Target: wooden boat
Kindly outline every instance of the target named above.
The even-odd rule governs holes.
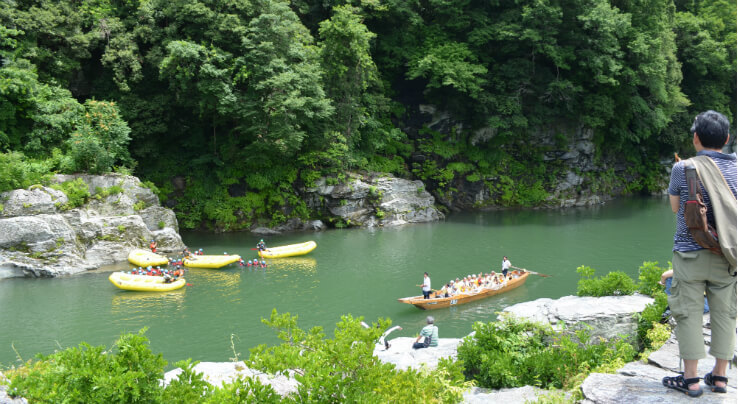
[[[167,257],[154,253],[148,250],[140,249],[134,249],[129,253],[128,257],[128,261],[132,264],[140,267],[155,266],[167,265],[168,261]]]
[[[164,277],[160,276],[137,275],[120,272],[113,272],[109,277],[110,282],[117,287],[124,290],[137,291],[170,291],[179,289],[186,285],[186,280],[181,277],[169,283],[165,283]]]
[[[430,299],[424,299],[422,295],[397,299],[403,303],[411,304],[421,309],[426,310],[440,309],[467,303],[509,291],[523,285],[530,273],[528,272],[515,271],[511,274],[519,276],[507,281],[504,285],[498,288],[483,288],[477,293],[463,293],[455,295],[451,297],[446,297],[436,296],[437,291],[430,295]]]
[[[183,260],[183,265],[188,267],[217,269],[233,263],[237,262],[242,258],[238,255],[193,255]]]
[[[317,247],[317,243],[314,241],[308,241],[308,242],[296,244],[274,247],[268,248],[267,250],[258,252],[260,257],[265,258],[280,258],[287,257],[304,255],[312,251]]]

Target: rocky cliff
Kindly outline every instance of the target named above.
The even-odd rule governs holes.
[[[26,189],[10,191],[0,194],[0,277],[52,277],[77,273],[126,260],[129,252],[132,248],[146,247],[151,239],[157,239],[160,251],[180,251],[184,245],[178,233],[178,225],[174,212],[160,206],[158,197],[135,177],[111,174],[103,176],[83,175],[57,175],[53,182],[60,183],[81,178],[87,186],[90,196],[84,205],[67,210],[69,199],[65,193],[53,188],[36,185]]]
[[[435,199],[426,191],[422,181],[413,181],[397,178],[387,174],[373,174],[363,175],[351,173],[344,182],[333,184],[326,178],[319,179],[314,187],[307,188],[303,191],[308,207],[329,217],[338,217],[342,225],[347,225],[364,227],[391,226],[413,223],[436,221],[445,217],[434,205]]]

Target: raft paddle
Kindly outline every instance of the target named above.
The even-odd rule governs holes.
[[[524,268],[517,267],[513,266],[510,267],[512,268],[525,271],[535,275],[538,275],[542,277],[550,277],[551,275],[542,274],[534,271],[530,271]]]

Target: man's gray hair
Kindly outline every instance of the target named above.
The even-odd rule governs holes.
[[[427,324],[433,324],[434,322],[434,317],[432,316],[427,316],[427,320],[426,318]]]

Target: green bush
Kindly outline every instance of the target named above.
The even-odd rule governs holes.
[[[645,295],[653,296],[658,292],[663,291],[663,286],[659,284],[662,275],[665,270],[659,267],[657,262],[652,262],[646,261],[639,269],[639,273],[638,277],[639,281],[638,286],[638,291]]]
[[[301,369],[295,378],[299,381],[298,396],[304,401],[325,403],[362,402],[376,403],[395,402],[442,402],[455,403],[461,400],[462,391],[470,387],[470,383],[464,381],[459,367],[448,364],[442,367],[442,373],[410,370],[400,371],[390,364],[383,363],[373,355],[374,345],[384,329],[391,325],[390,321],[381,319],[370,328],[361,327],[361,319],[347,315],[342,317],[333,334],[334,339],[327,339],[321,327],[315,327],[307,331],[300,329],[297,325],[297,318],[288,313],[280,314],[274,310],[270,318],[261,320],[275,331],[282,344],[270,347],[261,345],[251,350],[249,367],[272,373],[283,372],[293,369]]]
[[[3,192],[15,189],[24,189],[34,184],[48,184],[53,174],[51,168],[53,164],[49,161],[35,160],[28,159],[20,152],[10,152],[8,153],[0,153],[0,192]]]
[[[72,181],[67,181],[57,184],[53,184],[51,187],[65,193],[69,201],[61,208],[65,210],[73,209],[83,205],[87,202],[90,196],[89,190],[87,184],[80,177]]]
[[[595,270],[587,266],[580,266],[576,269],[582,278],[578,281],[577,292],[577,296],[592,296],[629,295],[633,294],[637,289],[635,282],[625,273],[621,271],[615,271],[609,273],[603,277],[597,278],[594,277]]]
[[[663,291],[661,291],[654,293],[654,302],[646,306],[643,311],[638,316],[638,335],[639,341],[645,348],[654,348],[654,341],[651,340],[648,334],[651,329],[662,320],[662,316],[668,305],[667,296]]]
[[[591,371],[612,372],[634,358],[635,350],[629,343],[621,339],[607,341],[602,339],[597,343],[590,343],[591,336],[587,329],[576,331],[573,335],[568,332],[555,331],[550,327],[505,315],[498,322],[486,323],[479,322],[473,325],[475,336],[467,337],[458,348],[458,359],[464,364],[466,377],[476,381],[479,386],[494,389],[530,385],[545,388],[563,388],[569,390],[576,388]]]
[[[87,100],[84,105],[85,109],[84,117],[70,137],[66,142],[67,152],[65,157],[62,161],[61,168],[66,172],[85,172],[95,174],[109,173],[117,163],[132,164],[128,149],[130,127],[121,117],[117,107],[114,102]]]
[[[107,188],[95,187],[95,191],[94,194],[96,197],[103,198],[112,195],[123,193],[123,188],[117,185],[113,185],[113,186]]]
[[[38,361],[28,363],[25,369],[17,372],[10,372],[10,394],[27,398],[31,402],[105,403],[118,402],[160,402],[162,389],[159,385],[159,381],[163,376],[163,369],[166,363],[161,354],[155,355],[149,349],[144,329],[137,334],[124,334],[115,342],[112,352],[107,352],[103,346],[93,347],[86,343],[81,343],[79,347],[66,349],[47,356],[39,356]]]

